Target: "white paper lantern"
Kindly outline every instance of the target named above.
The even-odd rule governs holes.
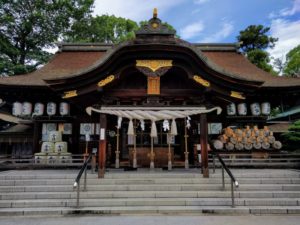
[[[259,103],[253,103],[250,105],[251,113],[253,116],[259,116],[261,113],[260,107]]]
[[[52,116],[56,114],[56,103],[52,102],[49,102],[47,105],[47,114],[50,116]]]
[[[22,115],[25,116],[30,116],[32,112],[32,104],[29,102],[24,102],[22,105]]]
[[[227,115],[233,116],[231,115],[236,115],[236,107],[234,103],[230,103],[232,104],[227,105]]]
[[[59,111],[61,116],[64,116],[69,115],[69,104],[65,102],[61,102],[60,104]]]
[[[261,110],[263,115],[270,115],[271,107],[269,102],[263,102],[261,105]]]
[[[14,102],[13,104],[12,113],[14,116],[20,116],[22,115],[22,111],[23,107],[22,108],[22,103],[18,102]]]
[[[238,113],[239,115],[243,115],[243,116],[247,115],[247,107],[246,103],[241,103],[239,104],[238,105]]]
[[[42,116],[44,113],[44,104],[40,103],[36,103],[34,107],[34,110],[33,115],[36,116]]]

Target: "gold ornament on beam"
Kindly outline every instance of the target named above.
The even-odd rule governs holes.
[[[231,92],[230,96],[235,98],[242,99],[246,99],[243,93],[241,92],[231,91]]]
[[[210,87],[210,82],[204,79],[197,75],[194,75],[193,78],[195,81],[205,87]]]
[[[74,90],[70,91],[64,92],[64,94],[62,98],[65,99],[75,97],[78,95],[77,92],[77,90]]]
[[[100,87],[102,87],[113,81],[115,78],[115,76],[113,75],[111,75],[109,76],[104,79],[100,81],[99,81],[97,85]]]
[[[136,60],[136,66],[139,67],[144,67],[148,68],[154,72],[163,67],[172,67],[172,60]]]

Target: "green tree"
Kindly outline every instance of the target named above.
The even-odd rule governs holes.
[[[54,46],[54,42],[58,40],[69,28],[73,24],[78,22],[89,16],[91,12],[94,0],[28,0],[24,1],[12,0],[0,0],[0,75],[20,74],[30,72],[34,70],[40,65],[46,62],[49,58],[50,54],[44,50]]]
[[[290,51],[287,53],[286,58],[286,63],[283,70],[285,75],[288,76],[295,77],[299,77],[300,75],[300,45],[298,45],[298,46],[294,48]]]
[[[246,55],[249,60],[258,67],[268,72],[270,72],[274,73],[274,71],[271,65],[269,64],[270,60],[269,54],[264,50],[268,48],[273,48],[278,40],[278,38],[271,37],[266,33],[268,33],[270,29],[269,27],[265,27],[262,25],[250,25],[244,30],[240,31],[240,33],[237,37],[238,40],[241,44],[240,48]]]
[[[72,42],[91,42],[114,43],[119,43],[134,37],[134,33],[138,28],[137,23],[129,19],[125,19],[125,18],[106,15],[102,15],[100,16],[92,17],[87,20],[80,22],[75,23],[71,28],[71,30],[67,33],[65,37],[65,41]]]
[[[247,53],[247,58],[254,64],[258,67],[268,72],[273,72],[273,68],[272,67],[269,63],[270,61],[269,54],[267,52],[260,49],[255,49],[248,52]]]
[[[293,124],[293,125],[289,127],[288,132],[283,134],[282,136],[283,136],[287,146],[292,149],[300,149],[299,142],[300,144],[300,119]]]

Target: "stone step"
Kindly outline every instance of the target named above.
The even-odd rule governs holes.
[[[229,198],[186,198],[145,198],[147,199],[139,198],[130,198],[132,199],[124,198],[118,199],[81,199],[80,204],[81,207],[103,207],[126,206],[231,206],[231,199]],[[0,201],[0,208],[20,208],[51,207],[76,207],[76,199],[37,199],[35,200],[4,200]],[[238,207],[239,206],[299,206],[299,199],[295,198],[270,199],[264,198],[259,198],[251,199],[245,198],[247,199],[236,199],[234,204]]]
[[[130,172],[125,171],[113,172],[106,173],[105,178],[110,179],[119,179],[135,178],[139,179],[150,178],[164,178],[162,179],[171,178],[196,178],[203,179],[203,177],[200,173],[199,169],[195,170],[184,170],[180,172],[172,171],[163,171],[153,172],[149,170],[147,172],[143,171],[142,172],[138,171]],[[31,171],[27,173],[19,175],[15,175],[18,173],[0,173],[0,180],[37,180],[42,179],[46,180],[57,179],[75,179],[78,172],[77,170],[73,171],[66,173],[66,171],[54,171],[47,173],[47,172],[40,174],[36,172]],[[250,170],[245,171],[239,170],[234,170],[233,168],[232,172],[236,178],[300,178],[300,175],[297,171],[289,170],[287,172],[280,170],[259,170],[259,174],[257,170],[252,171]],[[210,175],[211,178],[221,178],[221,170],[217,169],[215,174],[211,172]],[[92,174],[91,175],[89,171],[88,176],[90,178],[97,178],[97,174]]]
[[[84,199],[107,198],[171,198],[175,198],[179,196],[183,198],[230,198],[232,194],[228,191],[166,191],[168,192],[162,191],[89,191],[87,192],[81,192],[80,197]],[[75,199],[77,194],[74,190],[73,192],[36,192],[38,193],[30,192],[8,193],[2,193],[0,196],[0,200],[10,200],[43,199]],[[300,191],[278,191],[274,192],[266,191],[235,191],[235,197],[238,198],[300,198]]]
[[[88,185],[88,190],[91,191],[191,191],[214,190],[221,190],[222,186],[221,184],[150,184],[146,185],[142,184],[137,185],[133,184],[128,185]],[[0,186],[0,193],[13,192],[58,192],[73,191],[73,187],[70,183],[70,185],[58,185],[36,186]],[[239,186],[238,190],[243,191],[247,190],[251,191],[258,190],[263,191],[261,190],[278,191],[282,190],[285,191],[300,191],[300,184],[284,184],[286,185],[279,184],[275,185],[269,184],[246,184]],[[226,185],[226,190],[230,190],[230,185]]]
[[[145,179],[140,178],[132,179],[107,179],[89,178],[86,182],[90,185],[100,184],[103,185],[120,185],[133,184],[137,185],[142,184],[219,184],[222,182],[221,178],[217,179],[217,178],[204,179],[192,178],[182,178],[178,179],[170,178],[151,178]],[[52,185],[72,185],[76,179],[55,179],[43,180],[41,179],[37,180],[34,179],[30,180],[0,180],[0,186],[23,186]],[[244,184],[300,184],[300,178],[277,178],[279,179],[271,178],[258,179],[256,178],[239,178],[238,181],[241,185]],[[226,183],[230,183],[230,178],[225,178]]]

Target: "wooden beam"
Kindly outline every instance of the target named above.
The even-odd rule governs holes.
[[[107,120],[107,116],[104,114],[100,114],[100,121],[99,119],[100,125],[100,137],[99,141],[98,158],[98,178],[104,178],[105,173],[106,157],[106,134]]]
[[[203,177],[207,178],[209,177],[208,158],[208,147],[207,149],[208,141],[208,132],[207,119],[207,115],[203,113],[201,114],[200,115],[200,135],[201,153],[201,163],[203,175]]]

